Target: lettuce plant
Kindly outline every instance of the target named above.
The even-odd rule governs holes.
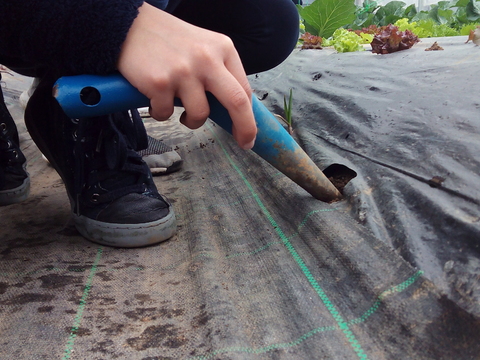
[[[444,24],[438,24],[432,19],[428,19],[420,20],[416,22],[408,22],[408,19],[403,19],[397,20],[394,25],[398,27],[402,31],[408,30],[412,32],[416,35],[421,38],[433,37],[456,36],[460,35],[459,31]]]
[[[337,52],[343,53],[344,52],[348,52],[363,51],[364,47],[361,45],[366,42],[363,37],[358,35],[355,33],[342,28],[338,28],[334,33],[331,38],[323,41],[323,46],[333,46]],[[369,35],[371,36],[370,43],[373,38],[373,35]]]
[[[387,54],[411,48],[413,45],[419,41],[418,37],[409,30],[401,31],[396,25],[389,24],[389,25],[381,27],[379,32],[375,34],[373,41],[371,43],[372,49],[372,53]]]

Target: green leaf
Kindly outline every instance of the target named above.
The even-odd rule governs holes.
[[[429,18],[429,15],[427,11],[420,11],[413,17],[411,21],[415,21],[424,20]]]
[[[385,12],[385,16],[391,15],[395,15],[403,17],[404,13],[404,9],[403,9],[406,4],[404,2],[400,1],[391,1],[384,6],[383,5],[383,9]]]
[[[463,24],[465,24],[469,22],[467,15],[467,12],[465,7],[459,7],[455,13],[455,17],[456,17],[458,23]]]
[[[414,4],[412,4],[406,8],[404,14],[404,16],[411,20],[417,13],[417,10]]]
[[[455,6],[455,2],[453,1],[439,1],[438,4],[437,3],[439,9],[445,10],[450,9],[450,8]]]
[[[393,23],[399,19],[404,17],[405,10],[404,9],[405,3],[401,1],[391,1],[384,6],[383,6],[378,9],[375,15],[374,22],[376,25],[383,26]]]
[[[337,29],[354,21],[355,19],[355,13],[356,7],[353,0],[316,0],[311,4],[299,9],[300,16],[311,26],[317,30],[317,35],[326,38],[330,37],[334,32]]]
[[[469,0],[459,0],[455,3],[455,7],[461,8],[465,8],[469,2]]]
[[[459,31],[460,35],[467,36],[470,34],[470,31],[474,31],[476,28],[478,24],[472,23],[462,26],[462,27]]]
[[[399,16],[392,14],[387,16],[384,19],[385,24],[383,25],[393,24],[398,20],[402,18],[402,16]]]
[[[470,0],[467,5],[466,8],[467,13],[467,17],[469,21],[478,21],[476,20],[480,19],[480,1]]]
[[[310,33],[311,34],[317,34],[318,30],[314,27],[309,24],[310,23],[305,22],[305,31]]]
[[[444,24],[448,24],[452,22],[453,22],[453,10],[445,10],[438,8],[438,12],[437,13],[439,21],[439,23]]]
[[[375,23],[373,21],[375,14],[371,13],[369,13],[367,17],[363,18],[357,17],[353,23],[347,28],[350,28],[356,30],[362,29],[363,27],[367,27]]]
[[[435,5],[431,5],[431,8],[429,12],[429,16],[434,22],[438,24],[442,24],[446,23],[445,19],[443,19],[438,15],[439,8],[437,4],[433,4]]]

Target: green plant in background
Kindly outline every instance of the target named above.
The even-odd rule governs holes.
[[[462,26],[459,31],[460,35],[469,35],[471,31],[474,31],[477,27],[479,24],[471,23],[473,24],[467,24]]]
[[[432,20],[431,24],[440,25],[458,30],[465,25],[480,22],[480,0],[462,0],[440,1],[436,4],[431,5],[430,11],[418,11],[413,4],[406,7],[405,3],[401,1],[391,1],[383,6],[378,6],[369,0],[365,0],[362,6],[357,8],[355,20],[344,27],[358,30],[371,25],[382,26],[390,24],[395,24],[398,20],[406,18],[410,22],[416,22],[420,23],[425,20]],[[448,30],[435,29],[427,23],[419,26],[426,29],[430,28],[433,33],[444,33],[448,35],[438,35],[440,36],[450,36]]]
[[[347,30],[343,28],[338,28],[334,33],[331,38],[323,41],[323,46],[333,46],[337,52],[347,52],[364,51],[362,44],[369,44],[373,39],[374,35],[362,33],[359,35],[353,32]]]
[[[376,1],[370,0],[364,0],[362,6],[356,6],[353,0],[315,0],[312,4],[305,6],[297,5],[301,20],[302,33],[306,32],[323,37],[321,46],[332,46],[339,52],[359,51],[364,50],[362,44],[371,43],[375,34],[371,28],[380,30],[390,24],[396,25],[401,32],[408,30],[420,38],[449,36],[468,35],[480,24],[480,0],[459,0],[441,1],[431,6],[429,11],[417,11],[415,5],[406,6],[405,2],[394,0],[380,7]],[[355,30],[355,33],[346,30]]]
[[[421,38],[433,37],[454,36],[460,35],[460,31],[443,24],[437,24],[434,20],[430,18],[413,22],[408,22],[408,19],[404,18],[395,22],[394,25],[398,27],[400,31],[410,30],[416,35]]]
[[[411,20],[415,21],[431,18],[438,24],[443,24],[455,28],[460,28],[461,25],[480,21],[480,1],[474,0],[454,0],[450,1],[441,1],[434,5],[432,5],[430,11],[421,11]]]
[[[300,16],[304,21],[305,31],[323,38],[328,38],[339,28],[354,21],[356,7],[353,0],[315,0],[312,4],[305,6],[297,5]]]
[[[376,1],[365,0],[362,6],[357,8],[355,13],[356,17],[353,23],[356,27],[367,27],[373,23],[373,18],[375,15],[375,10],[377,10],[379,6],[378,6]]]
[[[373,25],[380,26],[385,26],[389,24],[392,24],[399,19],[404,18],[412,19],[417,14],[417,10],[413,4],[405,8],[405,3],[401,1],[392,1],[380,7],[375,1],[365,0],[361,6],[357,6],[356,8],[354,21],[342,27],[357,30]]]

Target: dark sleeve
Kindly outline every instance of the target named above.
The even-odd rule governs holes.
[[[121,46],[131,25],[138,14],[138,8],[143,4],[143,0],[0,0],[0,63],[2,58],[18,59],[22,62],[52,69],[59,75],[67,75],[87,73],[94,74],[104,74],[115,70]]]

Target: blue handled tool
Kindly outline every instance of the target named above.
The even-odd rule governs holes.
[[[255,96],[252,99],[254,114],[258,131],[255,145],[252,150],[312,195],[316,199],[327,202],[335,201],[343,198],[341,194],[277,120]],[[130,109],[149,106],[149,99],[142,94],[119,74],[105,76],[85,75],[62,77],[55,84],[53,94],[66,114],[72,118],[93,117]],[[232,132],[232,122],[228,112],[213,95],[207,93],[211,113],[208,117],[230,133]],[[174,105],[181,107],[181,103],[177,98]]]

